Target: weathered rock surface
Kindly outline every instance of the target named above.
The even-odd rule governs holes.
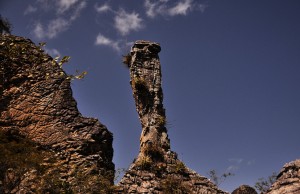
[[[242,185],[236,189],[231,193],[233,194],[257,194],[256,190],[253,188],[247,185]]]
[[[211,182],[206,178],[189,169],[177,158],[177,154],[170,150],[170,141],[167,134],[165,110],[163,106],[163,94],[161,86],[161,68],[158,54],[161,49],[159,44],[147,41],[137,41],[132,48],[130,53],[124,61],[127,63],[130,70],[130,81],[132,88],[135,101],[136,107],[142,127],[142,132],[140,140],[140,151],[138,156],[125,174],[118,185],[117,193],[141,193],[156,194],[175,193],[179,194],[183,193],[212,194],[217,194],[227,193],[220,190]]]
[[[102,176],[106,178],[111,185],[113,183],[114,165],[112,162],[113,153],[112,142],[113,138],[111,133],[96,119],[83,117],[78,111],[76,102],[72,96],[72,92],[68,76],[52,58],[44,53],[40,47],[34,45],[30,40],[10,35],[0,35],[0,132],[7,133],[16,132],[21,136],[32,141],[37,145],[53,153],[55,160],[50,169],[59,169],[59,178],[63,180],[74,188],[80,182],[77,177]],[[26,181],[25,180],[33,178],[33,173],[32,175],[22,178],[20,185],[25,185],[25,187],[13,190],[16,192],[23,190],[24,193],[35,193],[35,188],[26,187]],[[42,180],[42,174],[37,178]]]
[[[297,159],[297,160],[290,162],[284,165],[281,171],[277,177],[277,179],[276,181],[267,192],[267,194],[299,194],[300,192],[300,159]]]

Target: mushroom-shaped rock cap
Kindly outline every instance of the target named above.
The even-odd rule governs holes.
[[[247,185],[242,185],[236,189],[231,193],[233,194],[257,194],[256,190],[253,188]]]
[[[143,40],[139,40],[135,42],[131,50],[133,52],[144,51],[157,54],[158,53],[161,51],[161,47],[160,47],[159,43],[148,41]]]

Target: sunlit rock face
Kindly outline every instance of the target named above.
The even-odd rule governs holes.
[[[288,163],[284,165],[279,174],[276,181],[271,187],[267,193],[268,194],[296,194],[300,193],[300,159],[293,161]]]
[[[165,110],[163,106],[163,92],[161,86],[161,66],[158,54],[162,49],[158,43],[147,41],[136,41],[131,50],[130,54],[126,56],[125,61],[129,68],[130,74],[130,82],[133,92],[133,96],[135,100],[136,109],[138,113],[142,128],[140,143],[140,151],[137,157],[126,172],[118,185],[115,193],[149,193],[154,194],[175,193],[220,194],[227,193],[220,190],[206,178],[189,169],[178,158],[176,153],[170,150],[170,141],[167,134]]]
[[[48,172],[38,172],[38,179],[43,179],[44,173],[48,173],[54,169],[58,172],[56,178],[69,185],[75,192],[79,182],[78,177],[98,176],[105,176],[109,184],[113,184],[114,165],[112,162],[113,153],[112,142],[113,138],[111,133],[96,119],[83,117],[77,109],[77,104],[73,97],[69,79],[65,72],[59,66],[49,55],[45,54],[41,47],[34,45],[30,40],[10,35],[0,35],[0,132],[9,134],[13,133],[32,142],[42,150],[46,150],[52,153],[53,159],[51,166],[46,168]],[[14,187],[22,190],[35,193],[37,188],[27,188],[25,180],[34,178],[27,173],[28,177],[23,178]],[[42,157],[40,162],[49,161],[49,158]],[[24,188],[17,187],[22,184]]]

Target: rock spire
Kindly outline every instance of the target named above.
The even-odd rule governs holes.
[[[140,139],[140,151],[137,157],[125,173],[118,186],[115,193],[137,193],[160,194],[168,193],[189,194],[220,194],[227,193],[220,190],[206,178],[187,168],[184,163],[179,160],[176,153],[170,150],[170,141],[167,134],[165,110],[163,106],[163,93],[161,85],[161,66],[158,54],[161,49],[159,43],[141,40],[135,42],[129,55],[125,56],[124,61],[128,65],[130,72],[130,82],[133,92],[136,107],[142,127],[142,133]]]
[[[163,106],[163,92],[161,86],[161,67],[158,54],[161,49],[159,44],[157,43],[146,41],[136,41],[131,50],[130,77],[130,81],[137,110],[142,127],[142,132],[140,140],[140,149],[142,154],[150,147],[155,147],[166,153],[170,148],[170,141],[167,134],[167,130],[165,126],[166,120],[165,110]]]

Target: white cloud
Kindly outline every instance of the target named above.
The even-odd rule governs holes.
[[[140,18],[138,13],[133,12],[131,13],[127,13],[125,10],[121,9],[117,13],[117,14],[114,19],[115,23],[115,27],[123,36],[128,34],[131,31],[137,31],[143,28],[142,21],[144,21]]]
[[[252,160],[247,161],[247,165],[250,166],[254,164],[255,164],[255,160],[254,159]]]
[[[71,21],[75,20],[79,17],[81,12],[86,6],[86,2],[84,1],[83,1],[80,3],[79,4],[75,9],[75,10],[70,19]]]
[[[106,3],[100,6],[97,4],[95,6],[96,11],[99,13],[103,13],[111,10],[111,7]]]
[[[38,22],[35,26],[33,32],[36,37],[40,39],[44,38],[48,38],[51,39],[57,36],[58,34],[59,33],[64,31],[67,30],[70,24],[68,21],[62,18],[56,18],[58,19],[51,20],[48,25],[46,30],[42,24]]]
[[[237,165],[230,165],[226,170],[226,172],[230,172],[238,170],[240,167]]]
[[[42,9],[45,5],[48,9],[54,10],[53,9],[57,10],[58,15],[55,15],[54,19],[48,20],[48,22],[44,24],[42,24],[39,22],[36,23],[34,29],[33,28],[33,33],[38,39],[47,38],[51,39],[57,37],[59,33],[63,32],[67,30],[68,30],[72,23],[74,21],[79,17],[83,9],[86,7],[87,3],[85,0],[77,1],[79,0],[61,0],[55,1],[56,3],[51,7],[49,3],[51,1],[47,0],[37,0],[38,4],[39,2]],[[52,3],[54,2],[53,0]]]
[[[100,32],[96,38],[95,45],[101,45],[108,46],[112,48],[117,51],[120,51],[120,49],[118,41],[114,41],[104,36],[103,36]]]
[[[37,23],[34,28],[33,32],[36,37],[40,39],[44,38],[45,34],[43,27],[41,23]]]
[[[43,9],[43,11],[48,11],[53,8],[54,8],[54,3],[50,0],[39,0],[35,1],[39,4],[39,8]]]
[[[203,4],[199,4],[198,7],[199,10],[203,13],[206,9],[208,6],[209,5]]]
[[[57,18],[57,19],[50,21],[49,25],[48,23],[47,34],[46,32],[47,37],[51,39],[52,38],[56,37],[58,34],[59,33],[67,30],[70,24],[66,19],[61,18]]]
[[[29,6],[25,9],[24,14],[25,15],[27,15],[33,13],[37,11],[37,8],[32,6],[33,5],[27,5]]]
[[[45,52],[51,56],[54,57],[60,56],[59,57],[61,56],[60,52],[56,49],[50,49],[44,48]]]
[[[179,0],[174,3],[174,1],[166,0],[160,0],[156,1],[152,0],[145,0],[144,6],[146,9],[146,15],[151,18],[153,18],[157,16],[158,15],[171,16],[182,15],[186,15],[190,12],[194,10],[199,10],[203,13],[207,7],[208,6],[204,4],[194,3],[194,0]]]
[[[145,0],[144,7],[145,5],[146,11],[146,15],[149,17],[153,18],[158,15],[166,15],[168,11],[167,12],[168,8],[167,3],[169,0],[161,0],[152,2],[152,0]]]
[[[231,158],[229,159],[228,160],[228,161],[233,163],[240,164],[245,160],[241,158]]]
[[[226,172],[230,172],[238,170],[244,161],[244,159],[240,158],[231,158],[227,160],[231,163],[233,163],[233,164],[229,166],[226,170]]]
[[[150,0],[146,0],[144,5],[146,9],[146,15],[152,18],[156,16],[157,14],[157,9],[155,9],[159,6],[158,5],[159,2],[152,3]]]
[[[178,15],[186,15],[189,10],[191,10],[192,6],[192,4],[193,0],[185,0],[181,2],[177,2],[179,3],[173,7],[169,9],[169,15],[173,16]]]
[[[58,7],[58,13],[62,13],[68,10],[74,5],[76,4],[78,0],[60,0],[56,1],[56,3]]]

